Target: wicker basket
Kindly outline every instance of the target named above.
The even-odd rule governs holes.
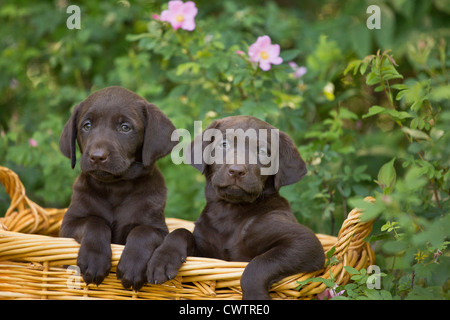
[[[241,262],[229,262],[215,259],[191,257],[182,266],[177,277],[161,285],[146,285],[137,292],[123,288],[120,281],[116,279],[115,271],[123,249],[122,245],[112,245],[112,271],[100,286],[92,285],[87,286],[77,272],[76,263],[79,244],[73,239],[56,237],[66,209],[44,209],[26,197],[24,186],[15,173],[5,167],[0,167],[0,179],[11,199],[11,204],[4,217],[0,219],[0,299],[175,299],[241,299],[240,278],[247,263]],[[350,276],[342,266],[352,266],[358,270],[374,263],[375,256],[369,245],[364,240],[371,232],[373,222],[364,222],[360,220],[361,212],[354,208],[349,214],[342,226],[337,238],[329,235],[317,234],[326,252],[334,246],[335,250],[334,256],[340,261],[331,270],[339,285],[348,283]],[[273,285],[270,292],[272,299],[311,299],[326,288],[323,283],[312,282],[298,290],[297,282],[313,277],[330,277],[330,267],[313,273],[302,273],[288,277]],[[170,230],[182,227],[192,230],[195,225],[191,222],[167,217],[167,224]]]

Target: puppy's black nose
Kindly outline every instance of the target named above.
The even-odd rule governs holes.
[[[102,150],[95,150],[89,155],[91,163],[96,164],[103,163],[107,161],[108,157],[108,155],[106,151]]]
[[[237,178],[238,177],[242,177],[246,175],[248,171],[247,166],[244,165],[234,164],[228,168],[228,174],[233,177]]]

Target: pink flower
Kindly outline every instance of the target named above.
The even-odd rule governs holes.
[[[29,139],[29,143],[31,147],[36,147],[38,146],[38,142],[37,141],[33,139]]]
[[[169,22],[172,26],[174,30],[181,28],[185,30],[191,31],[195,29],[196,25],[194,19],[198,11],[196,7],[194,2],[190,1],[184,2],[177,0],[169,1],[168,6],[168,10],[164,10],[161,14],[161,21]]]
[[[250,61],[255,62],[259,62],[259,66],[262,70],[267,71],[271,69],[271,64],[278,65],[282,63],[283,61],[281,57],[279,57],[280,51],[280,46],[277,44],[272,45],[270,37],[266,35],[258,37],[257,41],[249,47],[248,53],[250,58]]]
[[[246,54],[244,53],[246,52],[244,52],[240,50],[236,50],[235,54],[236,52],[236,54],[241,56]]]
[[[299,78],[303,76],[303,75],[307,73],[307,68],[303,66],[300,66],[300,67],[294,62],[289,62],[289,64],[294,71],[294,76],[295,78]]]
[[[328,300],[341,295],[345,292],[345,290],[339,291],[341,292],[336,293],[335,289],[337,286],[337,285],[333,288],[327,288],[321,293],[317,295],[317,298],[320,300]]]
[[[161,20],[161,19],[160,15],[156,14],[152,14],[152,18],[155,20]]]

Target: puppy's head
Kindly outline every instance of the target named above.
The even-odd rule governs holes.
[[[141,163],[145,167],[151,167],[156,160],[168,154],[174,145],[170,137],[175,128],[169,119],[155,106],[136,94],[126,89],[119,87],[108,87],[92,94],[74,108],[73,114],[64,127],[60,141],[60,148],[63,154],[70,159],[72,168],[76,165],[76,147],[77,141],[82,155],[80,163],[82,171],[101,181],[110,181],[119,178],[125,174],[134,163]]]
[[[293,142],[289,136],[267,123],[254,117],[246,116],[234,116],[214,121],[211,125],[195,138],[191,145],[191,164],[205,175],[214,190],[215,194],[221,199],[233,203],[247,203],[255,201],[264,191],[271,192],[277,192],[281,186],[292,184],[300,180],[306,173],[306,166]]]

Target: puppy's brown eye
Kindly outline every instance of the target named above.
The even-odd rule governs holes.
[[[92,122],[88,121],[84,123],[82,127],[84,131],[89,131],[91,128],[91,123]]]
[[[131,131],[131,126],[125,123],[124,123],[120,125],[120,131],[127,133],[127,132]]]

